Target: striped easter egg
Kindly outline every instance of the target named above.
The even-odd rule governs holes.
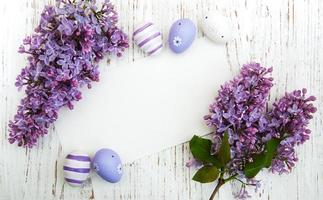
[[[155,25],[151,22],[144,22],[135,27],[133,34],[133,37],[135,44],[147,54],[150,55],[156,55],[160,53],[162,49],[163,45],[162,39],[162,35],[161,33]]]
[[[88,178],[90,171],[90,166],[91,160],[89,156],[87,154],[79,152],[75,152],[71,153],[66,156],[63,168],[65,181],[69,184],[73,186],[81,186],[84,181]]]

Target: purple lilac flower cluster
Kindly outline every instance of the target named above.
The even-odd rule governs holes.
[[[237,199],[244,200],[251,198],[251,196],[248,191],[247,188],[247,186],[251,186],[254,187],[255,191],[255,192],[259,192],[258,191],[261,186],[260,180],[250,179],[246,179],[245,182],[242,181],[243,180],[245,179],[244,175],[240,175],[236,180],[237,180],[241,181],[242,184],[240,188],[237,192],[233,193],[235,198]]]
[[[317,99],[313,96],[306,97],[306,89],[301,90],[296,90],[291,93],[286,93],[278,102],[274,103],[272,110],[268,112],[265,120],[261,123],[266,124],[267,128],[264,132],[266,134],[266,138],[277,138],[281,140],[280,144],[277,150],[277,156],[272,160],[271,170],[280,174],[286,172],[290,172],[292,168],[297,160],[295,149],[296,145],[302,144],[309,139],[311,131],[307,127],[309,123],[309,120],[313,118],[312,114],[316,112],[316,107],[311,103]]]
[[[121,57],[123,51],[129,46],[127,36],[118,28],[116,24],[118,20],[117,14],[112,5],[108,0],[105,1],[100,9],[95,6],[95,0],[58,0],[56,6],[47,6],[42,13],[40,21],[33,35],[24,39],[23,44],[19,49],[20,53],[28,54],[28,65],[23,69],[17,78],[16,85],[20,90],[24,86],[26,95],[21,101],[13,121],[9,121],[9,142],[12,143],[18,142],[18,146],[28,147],[32,147],[36,144],[39,137],[47,134],[49,126],[57,119],[59,108],[66,106],[73,110],[73,102],[81,99],[81,93],[80,88],[85,85],[91,89],[91,81],[99,81],[99,77],[98,62],[107,54],[114,54]]]
[[[313,103],[317,99],[313,96],[306,97],[306,89],[300,90],[296,90],[290,93],[286,93],[284,97],[277,101],[269,111],[266,108],[269,92],[272,86],[273,78],[269,75],[273,68],[266,68],[257,63],[252,63],[243,66],[239,75],[231,81],[223,85],[220,89],[214,103],[210,105],[210,113],[204,117],[208,126],[214,129],[210,155],[217,155],[223,139],[225,131],[229,136],[229,141],[231,156],[231,160],[227,165],[228,173],[236,180],[240,181],[242,185],[241,189],[235,196],[240,199],[245,199],[250,197],[246,189],[247,185],[255,186],[256,189],[260,186],[259,181],[246,177],[244,173],[244,169],[247,163],[252,163],[255,155],[258,155],[264,152],[267,142],[272,139],[278,140],[278,146],[274,153],[273,158],[269,167],[271,172],[283,173],[288,172],[294,167],[297,160],[295,149],[296,146],[303,143],[308,140],[311,132],[308,128],[309,122],[313,115],[317,110]],[[204,166],[200,162],[193,160],[187,165]]]
[[[273,81],[272,77],[268,77],[268,75],[272,70],[272,68],[267,69],[256,62],[251,64],[245,65],[241,68],[241,73],[231,81],[223,85],[218,92],[218,96],[213,104],[210,105],[210,114],[205,117],[207,125],[215,129],[213,137],[213,146],[212,153],[216,153],[218,151],[224,131],[229,133],[229,141],[231,148],[231,159],[230,166],[232,173],[241,171],[246,161],[249,161],[254,153],[261,151],[262,145],[260,132],[263,127],[260,127],[258,122],[264,115],[270,89],[273,85],[272,81]]]

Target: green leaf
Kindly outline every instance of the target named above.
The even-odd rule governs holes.
[[[219,176],[219,170],[214,166],[204,166],[196,172],[193,178],[193,180],[201,183],[209,183],[215,181]]]
[[[277,151],[278,145],[280,144],[280,140],[275,138],[270,140],[266,143],[266,147],[265,166],[267,168],[271,166],[272,160]]]
[[[270,167],[272,160],[277,150],[277,148],[280,142],[280,140],[275,138],[270,140],[266,143],[265,150],[260,154],[258,154],[253,157],[253,162],[247,163],[244,170],[244,174],[249,178],[252,178],[256,176],[262,168],[266,168]]]
[[[226,132],[223,137],[222,141],[221,146],[217,155],[217,157],[221,164],[221,167],[224,167],[231,159],[230,147],[229,140],[229,136],[227,132]]]
[[[194,158],[203,163],[210,163],[218,167],[220,167],[220,163],[215,156],[214,156],[210,154],[211,148],[212,143],[211,140],[202,138],[195,135],[192,138],[189,143],[190,149],[194,157]]]
[[[251,178],[255,177],[264,166],[264,163],[265,157],[263,153],[259,154],[258,154],[253,157],[253,162],[247,163],[244,169],[244,173],[246,177]]]

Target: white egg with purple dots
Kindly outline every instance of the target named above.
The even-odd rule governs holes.
[[[199,24],[202,30],[207,37],[211,40],[216,43],[224,44],[231,41],[233,38],[233,33],[232,28],[229,22],[228,18],[215,11],[212,11],[205,13],[199,21]]]

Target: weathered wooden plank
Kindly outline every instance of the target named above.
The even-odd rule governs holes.
[[[63,183],[61,167],[63,157],[57,135],[53,127],[49,135],[40,142],[39,147],[31,150],[21,149],[9,144],[6,140],[7,136],[7,123],[13,116],[22,93],[18,93],[14,85],[14,79],[26,62],[16,51],[23,38],[32,32],[39,19],[39,13],[45,5],[55,1],[20,0],[2,1],[0,24],[2,28],[0,35],[0,169],[0,199],[124,199],[207,199],[213,188],[213,184],[203,185],[195,183],[190,180],[195,170],[186,168],[185,164],[190,156],[187,144],[182,144],[126,165],[124,178],[121,183],[115,185],[104,183],[95,174],[83,189],[73,188]],[[237,72],[241,64],[250,61],[258,61],[269,66],[274,66],[275,89],[271,92],[271,101],[275,100],[287,90],[306,86],[310,92],[318,97],[317,106],[323,101],[323,53],[320,49],[323,45],[322,37],[323,31],[321,20],[322,16],[323,3],[318,0],[283,0],[279,1],[251,0],[238,1],[232,0],[175,0],[169,1],[147,0],[127,0],[119,1],[113,0],[120,15],[120,24],[127,33],[131,33],[135,24],[143,20],[149,18],[161,28],[164,38],[167,38],[168,29],[173,21],[181,17],[188,17],[195,21],[207,10],[217,10],[229,16],[236,33],[236,39],[226,46],[227,59],[232,71]],[[295,169],[291,174],[280,176],[263,173],[259,176],[263,185],[261,189],[252,199],[323,199],[323,190],[319,189],[323,182],[323,142],[322,138],[323,122],[323,112],[320,108],[311,125],[313,132],[311,140],[299,148],[299,161]],[[126,56],[120,63],[133,61],[144,56],[138,49],[131,44]],[[218,199],[233,199],[231,192],[238,189],[235,183],[224,187],[218,195]],[[199,31],[199,38],[204,35]]]

